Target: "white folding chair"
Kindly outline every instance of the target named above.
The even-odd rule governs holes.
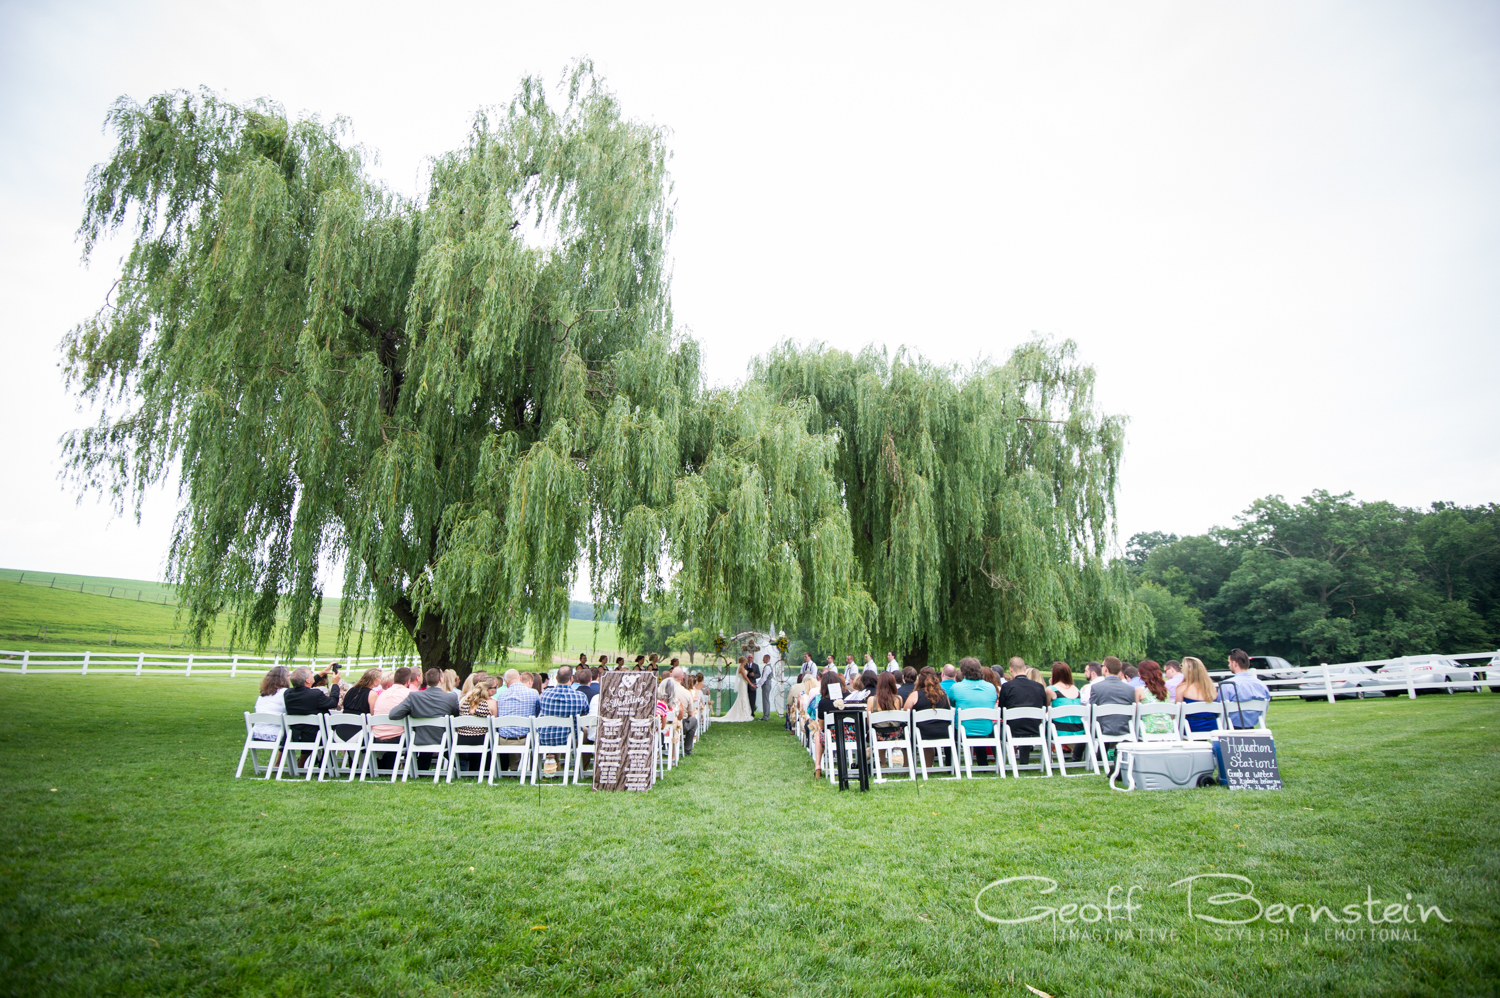
[[[410,731],[405,718],[394,721],[387,715],[372,715],[368,718],[369,730],[369,744],[360,778],[362,783],[372,776],[377,779],[388,775],[391,783],[395,783],[403,770],[410,741]],[[401,730],[395,742],[383,742],[376,739],[375,728],[381,725],[395,725]],[[392,757],[389,769],[382,768],[380,762],[385,755]]]
[[[531,740],[530,769],[532,785],[538,785],[539,776],[545,776],[544,769],[545,756],[559,754],[562,758],[562,786],[567,784],[575,741],[576,723],[574,717],[558,717],[540,716],[533,719],[534,734]],[[565,735],[565,741],[559,744],[543,744],[544,734],[548,731],[562,731]]]
[[[289,763],[295,776],[310,782],[318,761],[318,753],[323,749],[325,734],[320,715],[279,715],[284,728],[284,749],[276,779],[281,780]],[[303,773],[295,756],[303,751],[309,753]],[[309,740],[295,740],[294,735],[304,739],[310,732],[314,736]]]
[[[1042,764],[1026,763],[1025,769],[1042,769],[1047,777],[1051,777],[1051,763],[1047,747],[1047,712],[1046,708],[1026,707],[1008,707],[1003,710],[1004,731],[1003,735],[1005,754],[1011,768],[1012,775],[1018,778],[1020,767],[1016,750],[1019,746],[1039,749]],[[1015,735],[1012,726],[1014,721],[1038,721],[1038,734],[1034,736]]]
[[[1134,740],[1139,742],[1174,741],[1180,740],[1178,733],[1181,726],[1181,705],[1174,703],[1147,703],[1143,702],[1136,705],[1137,709],[1131,727]],[[1166,721],[1147,722],[1147,718],[1164,717]],[[1159,731],[1148,730],[1148,723],[1165,730]]]
[[[524,784],[528,773],[535,718],[528,716],[513,716],[490,718],[492,752],[488,775],[490,785],[494,785],[496,776],[508,777],[515,776]],[[501,769],[499,765],[501,756],[512,755],[517,756],[517,764],[514,770]],[[506,744],[501,738],[521,738],[521,744]]]
[[[1240,715],[1244,712],[1260,711],[1259,717],[1254,725],[1247,725],[1247,729],[1267,729],[1266,719],[1270,703],[1266,700],[1246,700],[1237,702],[1232,700],[1227,700],[1222,702],[1227,723],[1226,727],[1239,729]]]
[[[279,751],[284,742],[285,734],[281,719],[283,715],[276,713],[254,713],[246,711],[244,715],[246,727],[246,736],[235,778],[240,778],[247,758],[251,762],[254,774],[264,779],[270,779],[277,764]],[[275,725],[275,739],[262,739],[254,737],[256,724]],[[257,751],[267,751],[268,755],[264,768],[256,755]]]
[[[579,733],[574,755],[573,779],[574,785],[579,785],[584,771],[583,758],[586,755],[590,757],[589,773],[592,780],[592,768],[596,755],[596,747],[599,719],[598,714],[589,714],[579,718]]]
[[[1109,747],[1121,741],[1131,740],[1132,734],[1132,726],[1135,714],[1135,704],[1096,704],[1091,707],[1092,719],[1091,730],[1093,737],[1093,746],[1099,760],[1107,765]],[[1124,718],[1123,731],[1118,734],[1107,734],[1103,722],[1105,718]]]
[[[1101,773],[1095,756],[1089,714],[1090,708],[1086,705],[1055,705],[1049,708],[1046,731],[1049,740],[1056,754],[1058,765],[1064,777],[1074,775],[1067,772],[1067,761],[1064,749],[1077,745],[1085,746],[1088,762],[1095,776]],[[1059,732],[1057,723],[1075,721],[1081,725],[1081,730],[1074,732]]]
[[[459,765],[462,756],[479,756],[478,765],[471,772],[477,784],[483,781],[489,764],[493,738],[493,729],[488,723],[488,715],[462,715],[450,718],[449,750],[446,766],[448,783],[452,784],[456,775],[460,780],[466,775]],[[475,728],[481,729],[481,741],[479,745],[459,743],[459,734],[472,735]]]
[[[449,716],[435,717],[413,717],[407,716],[408,738],[406,765],[402,775],[402,783],[406,782],[413,776],[424,779],[430,771],[421,769],[423,757],[432,757],[431,781],[436,784],[445,772],[452,740]],[[424,730],[439,732],[439,741],[435,743],[423,743],[418,740],[417,733]]]
[[[872,781],[877,784],[887,782],[884,773],[887,766],[894,771],[905,768],[910,781],[916,779],[915,766],[910,748],[909,727],[909,714],[906,710],[874,711],[868,718],[871,737],[870,756],[872,767]],[[902,725],[900,738],[881,740],[875,724],[898,722]],[[892,752],[901,752],[904,757],[899,765],[891,757]],[[886,760],[882,764],[882,753]]]
[[[357,774],[363,754],[368,746],[368,715],[360,714],[331,713],[322,715],[324,727],[324,752],[318,778],[320,782],[326,781],[330,762],[332,762],[335,777],[342,775],[347,768],[347,779],[352,782]],[[348,727],[354,727],[354,732],[347,732]],[[340,733],[340,728],[345,728],[347,733]],[[339,761],[340,754],[344,761]]]
[[[934,748],[934,770],[947,770],[951,775],[946,779],[961,779],[954,739],[953,722],[955,712],[954,708],[933,708],[925,710],[912,711],[910,715],[910,726],[912,750],[923,780],[929,779],[925,749]],[[947,736],[939,738],[926,738],[918,725],[922,722],[944,720],[949,721]],[[945,750],[947,754],[947,763],[943,762]]]
[[[1215,702],[1195,702],[1181,704],[1182,710],[1180,716],[1178,732],[1181,740],[1212,740],[1214,731],[1221,730],[1228,727],[1225,717],[1222,704]],[[1191,729],[1190,717],[1201,717],[1205,716],[1213,718],[1214,730],[1196,731]]]
[[[1003,779],[1005,775],[1002,753],[1001,712],[999,708],[957,708],[955,731],[960,740],[960,749],[967,778],[972,779],[976,768],[981,772],[993,772]],[[991,721],[990,735],[985,736],[972,736],[964,725],[964,721]],[[976,750],[987,747],[993,750],[993,764],[975,767],[973,759]]]

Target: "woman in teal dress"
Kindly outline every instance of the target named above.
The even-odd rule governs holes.
[[[1053,663],[1051,674],[1051,683],[1046,688],[1049,708],[1055,706],[1063,707],[1082,704],[1080,691],[1073,685],[1070,666],[1066,662],[1058,661]],[[1084,728],[1082,719],[1070,719],[1055,721],[1056,733],[1063,738],[1083,734]],[[1081,763],[1086,746],[1082,744],[1071,745],[1070,761]]]

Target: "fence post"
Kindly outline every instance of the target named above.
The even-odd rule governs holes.
[[[1329,671],[1327,663],[1322,664],[1322,670],[1325,687],[1326,696],[1329,703],[1334,703],[1336,698],[1332,689]]]
[[[1415,699],[1416,695],[1410,660],[1403,663],[1409,699]]]
[[[231,671],[231,678],[235,677],[237,669],[238,659],[239,656],[235,655],[232,660]]]
[[[144,661],[144,652],[138,653],[138,659],[135,674],[136,677],[140,677]]]
[[[23,653],[23,658],[21,668],[21,674],[26,674],[27,672],[29,661],[29,650],[25,650]]]
[[[90,657],[90,652],[86,650],[84,654],[81,672],[81,675],[87,675],[88,668]]]
[[[186,666],[185,677],[190,677],[193,663],[193,655],[189,654]]]

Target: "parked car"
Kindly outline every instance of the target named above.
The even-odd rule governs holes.
[[[1271,680],[1275,681],[1295,680],[1304,678],[1304,671],[1294,666],[1283,658],[1271,656],[1251,656],[1250,661],[1250,667],[1256,671],[1257,677],[1263,681]]]
[[[1326,698],[1328,686],[1332,686],[1335,698],[1361,698],[1380,696],[1383,691],[1381,679],[1366,666],[1356,665],[1328,666],[1328,685],[1325,685],[1321,672],[1304,676],[1306,680],[1297,687],[1302,698],[1308,702]]]
[[[1383,681],[1385,695],[1390,696],[1399,696],[1405,691],[1408,668],[1413,683],[1476,683],[1466,688],[1470,692],[1479,692],[1477,681],[1486,674],[1488,670],[1460,664],[1455,660],[1438,656],[1410,656],[1389,663],[1378,670],[1377,674]],[[1457,691],[1454,686],[1447,686],[1441,691],[1451,694]],[[1418,693],[1437,691],[1418,689]]]
[[[1490,683],[1489,688],[1490,691],[1500,693],[1500,685],[1496,685],[1500,680],[1500,652],[1497,652],[1495,656],[1491,659],[1485,671],[1485,679]]]

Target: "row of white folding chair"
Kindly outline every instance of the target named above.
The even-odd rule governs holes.
[[[1097,775],[1099,771],[1087,723],[1088,707],[1077,705],[1067,705],[1051,708],[936,708],[923,711],[888,711],[871,714],[871,731],[880,723],[900,723],[906,726],[906,737],[887,741],[875,736],[870,748],[876,782],[885,782],[885,768],[906,768],[909,779],[928,778],[927,749],[933,751],[933,768],[949,772],[949,778],[973,777],[974,772],[993,772],[1003,777],[1008,763],[1014,776],[1019,776],[1018,747],[1039,748],[1042,761],[1034,766],[1051,776],[1051,753],[1055,753],[1062,775],[1069,776],[1064,750],[1078,744],[1087,747],[1088,763]],[[1039,724],[1037,736],[1016,736],[1009,722],[1033,720]],[[946,736],[927,737],[918,725],[934,721],[946,722]],[[988,723],[988,734],[971,736],[965,722]],[[989,750],[992,762],[975,764],[979,750]],[[901,766],[894,765],[891,754],[900,749],[905,757]],[[1058,722],[1078,724],[1080,731],[1059,730]]]

